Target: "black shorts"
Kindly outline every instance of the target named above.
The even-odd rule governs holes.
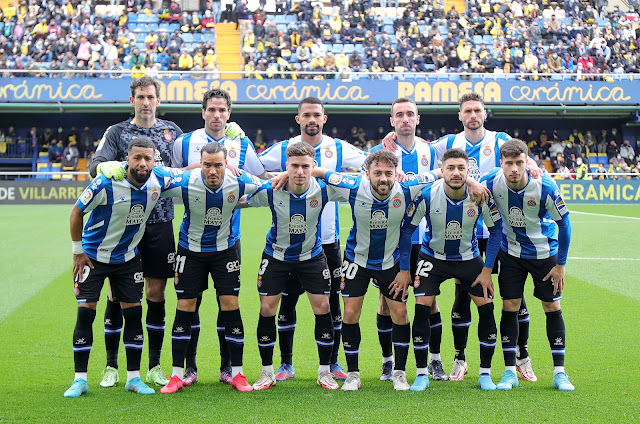
[[[93,260],[94,270],[86,265],[83,271],[83,277],[78,281],[74,282],[74,292],[77,299],[78,303],[96,303],[99,299],[105,278],[109,278],[113,297],[119,301],[127,303],[137,303],[141,301],[143,295],[144,281],[142,263],[139,254],[131,260],[121,264],[106,264]]]
[[[477,238],[477,243],[479,252],[481,257],[486,259],[486,253],[488,238]],[[499,266],[499,261],[498,257],[496,257],[492,270],[492,274],[498,274]]]
[[[278,295],[282,293],[286,290],[290,280],[294,277],[298,280],[303,290],[312,294],[329,294],[331,287],[331,280],[329,270],[324,252],[308,260],[296,262],[286,262],[278,260],[263,252],[261,264],[259,268],[257,286],[259,295],[264,296],[269,296]]]
[[[501,250],[498,255],[500,262],[500,271],[498,277],[501,299],[519,299],[523,297],[524,291],[524,287],[528,274],[531,274],[534,285],[534,296],[544,302],[552,302],[561,299],[562,295],[554,295],[554,290],[553,281],[549,280],[543,282],[543,279],[551,270],[556,265],[557,255],[544,259],[537,260],[517,258]]]
[[[173,226],[172,222],[161,222],[163,223],[147,224],[145,232],[138,246],[142,259],[144,277],[149,278],[167,279],[174,277],[174,266],[176,253]]]
[[[399,271],[399,263],[396,263],[392,268],[385,270],[373,270],[362,267],[344,258],[343,261],[343,275],[341,285],[342,297],[360,297],[366,294],[368,286],[372,279],[375,281],[374,286],[378,287],[382,295],[391,300],[406,302],[406,299],[394,298],[390,292],[389,286],[393,281]]]
[[[331,276],[331,291],[334,292],[340,293],[340,286],[342,274],[342,256],[339,242],[331,244],[322,244],[323,252],[324,252]],[[304,293],[301,284],[296,275],[292,275],[290,279],[287,282],[285,290],[283,291],[283,295],[288,295],[290,294],[298,296]]]
[[[479,284],[474,287],[471,286],[483,269],[483,260],[479,257],[464,261],[448,261],[437,259],[428,255],[420,251],[418,265],[413,285],[414,289],[414,294],[416,297],[427,296],[436,296],[440,294],[440,284],[448,279],[455,278],[459,279],[461,283],[461,289],[476,297],[484,297],[482,286]]]
[[[417,266],[418,258],[420,252],[421,246],[420,244],[414,244],[411,249],[410,264],[410,273],[413,277],[415,275]],[[372,284],[375,288],[379,288],[377,281],[374,279]]]
[[[240,289],[240,264],[236,249],[232,247],[223,251],[215,252],[193,252],[180,246],[179,245],[176,258],[174,285],[178,299],[194,299],[202,292],[208,289],[208,278],[211,274],[217,295],[233,295],[237,296]]]

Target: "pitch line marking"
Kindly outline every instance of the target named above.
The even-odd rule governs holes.
[[[640,261],[640,258],[606,258],[586,257],[570,257],[567,259],[574,260],[587,260],[600,261],[604,260],[615,261]]]
[[[593,216],[597,216],[613,218],[627,219],[636,220],[640,220],[640,217],[636,217],[622,216],[616,215],[602,214],[585,212],[575,211],[570,211],[570,214],[588,215]]]

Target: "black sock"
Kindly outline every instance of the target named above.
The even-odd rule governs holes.
[[[276,334],[276,329],[275,316],[265,317],[260,314],[257,330],[257,336],[259,351],[262,361],[263,366],[273,365],[273,352],[275,344]]]
[[[331,363],[333,364],[338,362],[338,355],[340,347],[341,342],[342,324],[342,317],[340,303],[340,296],[339,292],[332,291],[329,298],[330,307],[333,325],[334,336],[333,337],[333,346],[331,356]]]
[[[455,354],[455,359],[464,361],[466,358],[465,351],[467,343],[469,329],[471,321],[470,297],[466,291],[462,289],[460,284],[455,284],[455,298],[452,310],[451,321],[452,319],[452,330],[454,342]]]
[[[359,360],[359,348],[361,340],[361,335],[359,323],[351,324],[343,323],[343,332],[342,336],[343,342],[343,347],[348,368],[348,372],[355,372],[359,371],[358,358]]]
[[[497,331],[494,313],[494,308],[493,303],[488,303],[477,308],[479,317],[478,324],[478,337],[480,345],[480,367],[485,368],[490,368],[495,349],[497,338]]]
[[[127,370],[130,371],[136,371],[140,370],[141,357],[144,339],[144,334],[142,324],[142,306],[138,305],[130,308],[123,309],[124,323],[123,340],[126,352]]]
[[[517,344],[518,346],[518,359],[523,359],[528,357],[528,351],[529,325],[529,321],[530,319],[524,296],[523,296],[521,301],[521,305],[518,314],[518,320],[519,332]]]
[[[393,323],[392,337],[394,349],[395,363],[394,370],[400,370],[404,371],[406,369],[406,365],[411,337],[410,324],[397,324]]]
[[[430,313],[431,307],[426,305],[415,303],[415,312],[412,333],[415,359],[417,368],[426,368],[427,364],[430,332]]]
[[[192,333],[192,325],[195,312],[190,312],[179,310],[177,308],[172,329],[172,363],[174,367],[184,367],[185,363],[185,358]]]
[[[500,325],[500,331],[504,361],[506,366],[515,366],[516,362],[516,343],[518,335],[517,311],[512,312],[503,310]]]
[[[379,341],[382,351],[382,357],[390,357],[393,355],[392,338],[392,327],[393,325],[391,317],[389,316],[377,314],[377,319],[376,321]]]
[[[230,360],[231,366],[242,366],[243,360],[244,336],[244,330],[240,310],[236,309],[231,311],[222,311],[223,317],[225,324],[225,334]]]
[[[315,314],[315,329],[314,333],[318,350],[320,365],[331,365],[331,356],[333,349],[333,343],[334,339],[332,318],[330,313],[319,315]]]
[[[160,360],[165,328],[165,301],[158,302],[154,302],[147,299],[147,308],[146,324],[149,349],[149,370],[160,364]]]
[[[442,323],[440,311],[430,315],[430,330],[431,332],[429,340],[429,351],[434,354],[439,354],[441,345],[442,337]]]
[[[202,302],[202,296],[198,296],[196,303],[196,309],[194,313],[193,318],[191,322],[191,335],[186,351],[186,369],[192,369],[197,372],[197,365],[196,361],[197,349],[200,331],[200,326],[199,309]]]
[[[216,299],[218,307],[218,311],[216,327],[219,344],[219,349],[221,361],[220,366],[220,372],[227,368],[231,366],[230,362],[229,353],[226,341],[225,332],[225,325],[221,307],[220,302],[219,296],[216,296]]]
[[[562,310],[550,312],[545,313],[547,318],[546,322],[547,334],[552,353],[554,366],[559,367],[564,366],[565,352],[565,344],[566,340],[565,325],[562,315]]]
[[[106,365],[118,369],[118,352],[123,323],[122,311],[119,301],[107,300],[104,318],[104,333],[107,361]]]
[[[96,314],[96,310],[85,307],[77,307],[77,318],[73,334],[73,342],[74,362],[75,372],[87,372],[89,358],[93,340],[93,336],[92,325],[95,319]]]
[[[283,293],[281,300],[280,308],[278,316],[278,331],[279,345],[281,357],[281,363],[292,365],[293,345],[294,337],[297,320],[296,307],[299,297],[298,293],[292,292],[294,293]]]

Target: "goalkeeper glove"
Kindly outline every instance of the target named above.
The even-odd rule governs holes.
[[[112,180],[118,181],[123,180],[126,174],[124,167],[122,162],[114,161],[101,162],[97,167],[97,172],[102,174],[109,179],[114,179]]]
[[[233,122],[228,122],[225,126],[225,136],[231,139],[235,139],[237,137],[243,138],[246,136],[244,132],[240,126],[237,123]]]

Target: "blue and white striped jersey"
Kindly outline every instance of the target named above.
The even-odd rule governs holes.
[[[322,141],[315,148],[316,154],[315,159],[319,167],[339,172],[350,168],[361,170],[366,160],[366,154],[352,145],[342,140],[323,135]],[[291,139],[275,144],[265,151],[259,157],[267,171],[281,172],[286,170],[286,149],[290,143],[303,141],[300,135]],[[324,210],[321,221],[320,230],[322,244],[332,244],[339,241],[339,227],[338,207],[337,203],[330,203]]]
[[[481,176],[496,167],[500,167],[500,147],[512,137],[503,132],[497,132],[485,130],[485,134],[482,140],[476,143],[468,141],[464,132],[446,135],[434,143],[436,154],[439,161],[447,150],[454,148],[458,148],[464,150],[467,154],[469,158],[469,176],[479,181]],[[476,236],[479,238],[488,238],[489,234],[487,228],[481,219],[476,230]]]
[[[181,197],[185,206],[185,211],[179,234],[179,246],[194,252],[212,252],[225,250],[233,246],[236,241],[235,235],[231,223],[238,201],[243,195],[254,193],[265,182],[244,172],[238,177],[229,172],[225,172],[224,180],[217,190],[212,190],[204,183],[201,169],[193,169],[173,178],[173,182],[178,186],[164,192],[161,196]]]
[[[296,195],[283,189],[275,190],[271,187],[271,181],[267,182],[260,187],[256,193],[249,196],[248,201],[249,205],[255,207],[270,207],[272,215],[272,225],[270,230],[267,234],[264,252],[276,259],[286,262],[294,262],[307,260],[316,256],[322,252],[322,246],[319,231],[320,217],[323,209],[329,201],[335,201],[337,196],[333,190],[329,188],[325,182],[311,177],[310,186],[306,192],[300,195]]]
[[[410,206],[406,216],[411,219],[404,222],[403,233],[416,227],[424,217],[427,221],[429,231],[424,234],[421,251],[430,256],[440,260],[455,261],[466,261],[479,256],[475,231],[476,223],[481,216],[489,228],[493,227],[500,219],[499,211],[494,207],[492,213],[491,204],[485,204],[481,209],[467,196],[460,200],[453,200],[445,192],[444,180],[442,179],[422,189],[421,193]]]
[[[332,172],[327,172],[325,179],[329,185],[333,186],[340,196],[340,200],[349,202],[352,212],[353,225],[348,236],[345,252],[345,257],[350,261],[368,269],[377,270],[385,270],[391,268],[398,262],[399,256],[398,248],[400,236],[400,228],[408,206],[425,185],[435,180],[435,176],[431,174],[416,176],[404,183],[395,183],[391,190],[390,194],[385,200],[379,200],[372,191],[370,180],[361,175],[356,177]]]
[[[227,150],[227,161],[228,163],[253,175],[259,175],[263,174],[265,170],[258,156],[252,143],[248,137],[241,138],[237,137],[233,139],[226,137],[227,136],[217,139],[206,133],[205,129],[201,128],[192,132],[181,135],[175,142],[173,146],[172,161],[172,166],[181,168],[200,162],[201,156],[200,150],[206,144],[212,142],[218,142],[224,145]],[[240,210],[235,210],[232,220],[233,232],[235,238],[234,243],[240,238]]]
[[[134,258],[137,253],[137,246],[143,236],[148,218],[160,198],[161,193],[176,186],[172,181],[172,177],[177,171],[172,169],[161,167],[154,167],[147,182],[141,187],[134,186],[127,178],[119,181],[106,178],[103,174],[99,174],[83,193],[76,203],[80,210],[90,214],[84,227],[82,238],[83,250],[90,259],[107,264],[117,264],[126,262]]]
[[[502,168],[497,168],[482,177],[481,182],[490,190],[502,216],[502,236],[501,249],[513,256],[525,259],[545,259],[558,253],[558,238],[556,234],[556,221],[562,221],[568,218],[569,212],[554,180],[545,173],[541,179],[529,178],[527,185],[522,189],[516,192],[508,187]],[[567,245],[561,247],[566,260]],[[562,264],[559,257],[558,263]]]
[[[400,144],[396,142],[397,149],[394,153],[398,159],[398,165],[397,169],[403,171],[407,176],[424,174],[438,168],[438,163],[436,156],[435,149],[428,143],[414,140],[414,144],[412,149],[408,150]],[[424,234],[427,229],[426,220],[422,220],[418,228],[412,236],[412,244],[420,244]],[[371,149],[370,154],[383,148],[381,143]]]

